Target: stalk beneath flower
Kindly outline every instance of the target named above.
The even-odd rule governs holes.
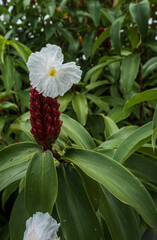
[[[57,97],[53,98],[49,97],[45,97],[41,94],[35,89],[31,86],[30,93],[30,122],[32,127],[31,132],[34,136],[38,144],[42,145],[45,151],[48,150],[52,150],[52,145],[54,142],[58,137],[61,128],[62,122],[59,117],[60,117],[59,107],[60,105],[57,100]]]

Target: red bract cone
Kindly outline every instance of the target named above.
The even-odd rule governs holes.
[[[60,132],[62,121],[59,119],[60,113],[58,109],[60,105],[57,100],[57,96],[56,98],[45,97],[41,94],[39,94],[37,90],[33,89],[31,85],[30,94],[30,122],[32,127],[31,132],[34,136],[37,142],[44,147],[44,150],[50,150],[52,149],[51,145],[57,138]]]

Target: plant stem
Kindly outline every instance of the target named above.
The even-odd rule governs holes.
[[[2,142],[8,146],[9,145],[4,139],[0,138],[1,143]]]

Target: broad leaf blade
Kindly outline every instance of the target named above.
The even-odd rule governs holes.
[[[124,204],[119,201],[109,192],[106,189],[102,188],[100,192],[100,211],[110,231],[111,237],[112,235],[112,240],[119,240],[117,239],[124,240],[134,240],[132,239],[140,240],[139,226],[138,226],[134,211],[131,207]]]
[[[133,19],[136,23],[138,28],[138,30],[144,39],[145,35],[146,36],[148,29],[148,25],[149,13],[150,9],[149,2],[148,0],[144,0],[139,3],[131,3],[129,7],[129,10],[131,15]]]
[[[77,93],[79,94],[73,96],[72,102],[73,108],[75,112],[80,123],[84,126],[86,124],[88,111],[88,105],[85,95],[84,95],[80,93]]]
[[[31,161],[28,168],[26,175],[25,199],[27,210],[30,216],[35,213],[39,211],[40,212],[48,212],[51,214],[53,206],[55,202],[57,195],[58,187],[58,183],[57,176],[52,153],[49,151],[44,152],[44,153],[40,151],[32,157]]]
[[[103,239],[99,223],[94,211],[84,189],[83,184],[79,175],[73,167],[70,164],[62,166],[59,166],[58,171],[59,186],[59,190],[56,204],[58,213],[61,223],[62,228],[65,238],[69,240],[78,239],[84,239],[89,240],[93,239],[98,240]]]
[[[122,63],[121,76],[120,80],[123,90],[125,94],[129,92],[131,89],[137,76],[139,68],[140,60],[140,55],[138,54],[131,54],[127,56],[126,56],[123,61]]]
[[[121,163],[122,163],[133,153],[145,143],[149,142],[151,138],[151,135],[153,131],[152,126],[152,122],[150,122],[148,123],[136,130],[123,141],[117,149],[115,153],[113,158],[117,161]]]
[[[89,151],[80,149],[70,149],[63,158],[63,160],[69,161],[76,165],[89,176],[100,183],[106,188],[117,198],[124,203],[132,206],[141,215],[148,225],[152,227],[156,228],[157,222],[157,211],[154,203],[150,195],[141,182],[124,167],[120,164],[111,158],[99,153],[93,151]]]
[[[95,146],[95,144],[92,138],[86,130],[86,129],[81,126],[78,122],[68,116],[64,114],[61,115],[61,120],[63,121],[62,130],[76,143],[81,147],[87,149],[93,149]]]

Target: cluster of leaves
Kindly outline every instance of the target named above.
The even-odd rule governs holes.
[[[157,212],[156,207],[157,201],[157,149],[155,144],[157,135],[157,85],[156,28],[157,8],[155,0],[146,0],[135,2],[127,0],[111,1],[87,0],[47,0],[43,1],[29,0],[3,0],[0,9],[2,13],[0,21],[0,126],[0,195],[1,199],[0,216],[0,239],[5,240],[22,240],[26,221],[35,211],[48,212],[61,223],[59,235],[62,240],[84,239],[131,240],[157,239],[155,230],[157,225]],[[62,97],[59,97],[61,116],[63,123],[60,135],[53,147],[61,156],[60,160],[55,159],[50,151],[43,152],[41,148],[35,141],[33,136],[30,132],[29,95],[30,84],[26,63],[29,55],[33,52],[41,49],[47,43],[57,44],[62,48],[66,61],[76,61],[83,71],[82,81],[76,85]]]

